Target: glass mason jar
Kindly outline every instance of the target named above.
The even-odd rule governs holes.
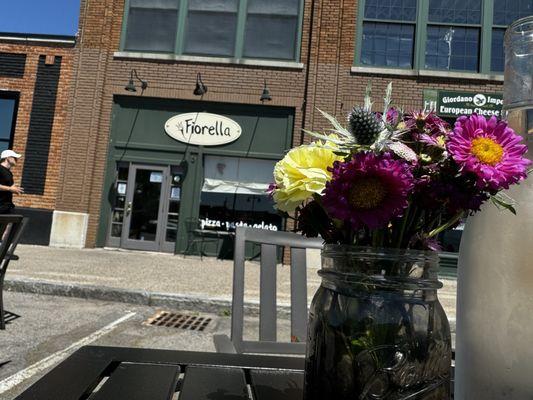
[[[504,109],[507,110],[525,108],[531,108],[533,96],[533,76],[531,72],[533,60],[533,15],[516,21],[506,30],[504,47],[505,51],[504,102]]]
[[[305,400],[392,399],[442,400],[450,398],[451,338],[448,320],[437,296],[437,290],[443,286],[437,279],[438,258],[437,253],[399,249],[381,249],[340,245],[326,245],[322,253],[321,285],[314,297],[310,310],[305,378]]]

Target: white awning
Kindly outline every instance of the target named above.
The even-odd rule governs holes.
[[[276,161],[259,159],[218,156],[206,156],[204,160],[204,184],[202,190],[204,192],[233,194],[266,195],[269,185],[273,180],[273,169]]]
[[[242,182],[237,182],[235,181],[206,178],[203,186],[202,191],[206,192],[217,193],[239,194],[260,195],[267,195],[267,190],[269,185],[264,183]]]

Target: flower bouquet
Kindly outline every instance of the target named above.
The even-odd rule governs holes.
[[[295,220],[295,229],[308,237],[322,236],[325,245],[322,255],[322,284],[314,298],[310,311],[306,374],[306,399],[406,399],[448,399],[451,347],[448,322],[435,291],[442,286],[437,279],[439,234],[459,224],[464,217],[479,210],[483,203],[490,200],[497,206],[515,213],[513,200],[500,191],[526,178],[529,161],[523,156],[527,150],[520,137],[502,120],[475,115],[458,117],[453,128],[433,112],[418,111],[406,113],[391,106],[392,85],[388,85],[382,112],[373,112],[369,86],[363,106],[351,110],[346,127],[326,112],[320,112],[333,124],[329,133],[306,132],[318,140],[312,143],[293,148],[275,167],[271,193],[278,209]]]

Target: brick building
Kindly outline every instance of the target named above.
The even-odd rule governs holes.
[[[79,37],[74,56],[72,113],[67,124],[59,186],[52,227],[51,244],[82,247],[111,246],[160,251],[181,251],[191,244],[189,232],[200,218],[201,227],[227,229],[240,222],[280,228],[285,223],[273,214],[268,198],[263,195],[273,163],[288,149],[307,140],[301,129],[321,130],[329,126],[317,109],[321,109],[342,118],[355,103],[361,103],[368,80],[372,80],[377,108],[387,83],[393,82],[395,103],[407,109],[436,108],[445,117],[474,110],[497,114],[501,108],[504,27],[518,17],[533,13],[533,2],[497,2],[493,0],[465,0],[461,2],[402,0],[394,2],[378,0],[230,0],[82,0]],[[272,98],[268,102],[262,95],[265,88]],[[205,137],[194,145],[195,136]]]
[[[23,242],[48,245],[53,211],[56,207],[56,200],[59,189],[60,168],[67,117],[69,91],[72,75],[72,58],[76,38],[67,36],[31,35],[0,33],[0,151],[11,147],[17,152],[24,155],[14,170],[14,181],[25,189],[25,195],[15,196],[14,200],[20,213],[31,217],[30,223],[23,236]]]

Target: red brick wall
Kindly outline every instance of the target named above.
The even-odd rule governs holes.
[[[268,105],[295,107],[294,145],[300,144],[302,127],[319,130],[330,128],[316,108],[335,114],[342,119],[354,103],[362,101],[368,79],[374,81],[375,107],[381,107],[380,101],[388,82],[393,81],[395,102],[408,108],[421,108],[423,89],[427,88],[467,90],[501,91],[501,84],[445,78],[403,78],[378,75],[373,76],[351,73],[355,48],[357,0],[305,0],[300,62],[304,64],[303,69],[291,69],[176,61],[169,62],[116,59],[112,54],[119,49],[123,14],[124,0],[82,0],[80,22],[80,39],[76,49],[73,65],[75,69],[71,102],[73,113],[68,125],[61,171],[61,189],[56,206],[60,210],[90,213],[87,247],[95,246],[110,128],[113,94],[128,95],[124,88],[133,67],[150,84],[144,96],[198,100],[192,93],[197,72],[201,72],[209,91],[203,100],[209,101],[258,104],[265,77],[274,100]]]
[[[59,186],[59,176],[62,154],[61,150],[64,138],[67,119],[69,91],[72,75],[72,60],[73,48],[50,45],[17,44],[4,41],[0,43],[0,52],[19,54],[27,54],[24,78],[10,78],[0,77],[0,89],[5,90],[19,92],[20,96],[13,149],[24,156],[13,170],[15,183],[20,184],[25,158],[31,157],[31,154],[25,154],[37,69],[38,61],[40,55],[50,56],[52,60],[56,56],[62,57],[61,68],[61,74],[59,83],[49,156],[49,160],[45,185],[45,191],[43,195],[28,195],[14,196],[14,201],[17,206],[48,209],[54,209]]]

